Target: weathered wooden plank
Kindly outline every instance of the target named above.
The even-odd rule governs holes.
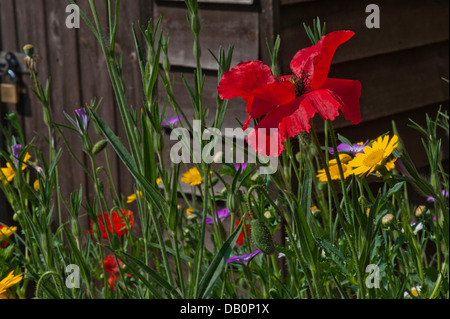
[[[277,36],[280,32],[280,0],[260,0],[261,11],[259,15],[259,55],[258,59],[265,62],[267,64],[271,65],[271,60],[268,49],[267,44],[268,43],[272,49]]]
[[[200,37],[202,48],[202,55],[201,59],[202,67],[206,69],[216,70],[218,68],[216,62],[208,50],[209,48],[216,56],[220,46],[227,48],[231,45],[235,46],[233,64],[249,60],[254,60],[258,58],[259,50],[259,27],[258,25],[259,17],[257,12],[229,11],[224,11],[204,9],[199,12],[201,21],[202,29]],[[162,17],[162,27],[165,33],[170,35],[169,56],[171,64],[178,66],[195,67],[196,63],[193,54],[193,44],[192,35],[186,19],[186,15],[187,9],[183,7],[173,7],[158,5],[154,5],[155,17]]]
[[[51,80],[51,106],[53,111],[54,121],[57,123],[68,124],[64,113],[67,113],[73,117],[73,111],[80,106],[80,88],[78,51],[77,48],[77,35],[75,29],[68,29],[65,24],[65,19],[66,15],[65,11],[66,5],[57,0],[45,0],[44,4],[46,11],[46,19],[44,27],[47,31],[48,41],[48,54],[46,57],[49,67],[49,76]],[[63,148],[63,152],[58,171],[60,182],[60,190],[64,199],[68,200],[71,193],[85,184],[85,176],[82,170],[67,150],[62,140],[56,138],[59,147]],[[80,146],[81,142],[78,133],[68,130],[64,130],[64,135],[70,142],[72,150],[78,157],[83,158],[84,154]],[[60,136],[57,133],[55,137]]]
[[[143,94],[142,80],[132,30],[132,25],[135,25],[136,31],[142,45],[144,44],[139,27],[139,23],[145,28],[148,22],[152,17],[153,6],[152,1],[138,0],[135,5],[129,6],[122,5],[120,11],[119,25],[117,37],[117,53],[122,55],[123,63],[123,68],[122,72],[125,84],[127,88],[127,100],[131,108],[139,110],[142,108]],[[134,189],[134,179],[120,160],[118,166],[119,172],[118,179],[120,187],[120,191],[126,196],[132,194]],[[125,142],[126,136],[124,126],[118,108],[115,109],[116,117],[116,132]]]
[[[114,132],[117,132],[116,115],[117,110],[111,83],[107,69],[105,59],[99,43],[87,26],[83,21],[79,30],[78,36],[80,67],[81,91],[81,107],[90,104],[94,99],[101,102],[98,113]],[[119,162],[115,153],[110,147],[108,150],[109,167],[111,171],[111,178],[115,184],[114,186],[119,190]],[[96,1],[96,5],[99,15],[99,19],[104,33],[107,29],[107,0]],[[111,205],[115,195],[109,194],[108,180],[105,176],[104,172],[101,172],[99,177],[104,185],[105,194],[107,202]],[[87,200],[92,203],[96,195],[93,182],[88,180],[85,186],[87,190]],[[78,3],[81,9],[92,22],[92,16],[90,7],[87,0]],[[96,165],[108,168],[105,156],[102,152],[95,157]],[[91,124],[88,131],[94,143],[101,140]]]
[[[13,0],[0,1],[0,50],[11,51],[17,51],[18,46],[17,43],[17,36],[15,26],[15,17],[14,4]],[[12,217],[13,213],[6,201],[6,199],[3,194],[0,194],[0,222],[9,225],[13,222]],[[5,125],[4,117],[11,110],[8,105],[0,103],[0,124],[1,126]],[[6,146],[4,142],[2,133],[0,131],[0,148],[4,150]],[[5,165],[4,164],[3,160],[0,165],[1,166]]]
[[[1,16],[0,23],[1,41],[0,45],[2,50],[9,51],[17,51],[18,49],[16,26],[14,3],[14,0],[2,0],[0,3],[0,18]]]
[[[35,52],[38,56],[37,61],[38,79],[45,84],[49,74],[48,48],[47,43],[44,0],[40,0],[31,2],[24,0],[15,0],[15,8],[17,32],[17,42],[20,49],[25,45],[29,43],[33,44],[35,48]],[[32,92],[30,88],[34,86],[30,78],[24,77],[25,83],[28,89],[26,94],[22,94],[20,106],[17,111],[23,118],[23,130],[28,143],[38,134],[44,136],[48,136],[47,129],[44,124],[42,108],[37,99]],[[37,146],[45,151],[47,144],[43,139],[37,139],[35,142]]]
[[[365,22],[368,15],[365,11],[366,7],[371,1],[350,0],[336,1],[327,1],[316,1],[281,7],[281,42],[280,59],[283,65],[283,71],[288,73],[290,61],[297,51],[311,45],[303,27],[303,23],[311,24],[313,19],[320,17],[321,21],[327,22],[327,32],[338,30],[353,30],[356,34],[351,40],[339,48],[332,63],[338,63],[406,49],[448,40],[449,39],[448,18],[449,2],[445,0],[427,1],[409,0],[387,1],[379,2],[381,25],[380,29],[367,29]]]

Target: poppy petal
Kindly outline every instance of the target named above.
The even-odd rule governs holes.
[[[281,82],[277,81],[270,84],[263,88],[254,91],[255,98],[253,99],[251,109],[249,113],[247,120],[244,125],[243,130],[246,130],[251,118],[259,118],[264,115],[275,109],[277,106],[287,104],[292,101],[296,98],[295,87],[291,82],[287,81],[283,81]]]
[[[299,97],[288,104],[277,108],[265,116],[256,127],[247,137],[247,143],[258,153],[265,156],[279,156],[285,148],[284,147],[284,143],[288,137],[292,137],[303,131],[304,132],[309,131],[310,127],[309,119],[316,113],[316,110],[308,104],[302,105],[302,102],[306,97]]]
[[[269,66],[260,61],[247,61],[239,64],[225,73],[220,82],[218,88],[219,97],[222,99],[229,99],[237,97],[243,97],[247,103],[247,112],[250,112],[252,99],[246,99],[248,97],[253,97],[254,90],[260,89],[276,81]]]
[[[291,62],[291,70],[299,77],[301,77],[303,72],[309,74],[311,82],[310,85],[312,89],[317,89],[321,87],[327,79],[332,59],[338,47],[349,40],[355,33],[352,31],[334,31],[322,37],[317,44],[299,51],[295,55]]]
[[[353,125],[361,122],[360,104],[359,101],[361,95],[361,91],[362,87],[360,82],[356,80],[352,80],[336,79],[328,78],[325,82],[322,88],[331,90],[333,93],[339,97],[342,103],[340,108],[346,119],[351,121]]]
[[[301,102],[301,107],[315,110],[324,120],[334,120],[339,114],[339,110],[342,104],[340,98],[334,94],[331,90],[322,89],[320,90],[316,90],[308,93],[303,96],[304,99]]]

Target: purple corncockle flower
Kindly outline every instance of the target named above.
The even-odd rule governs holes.
[[[337,149],[338,153],[344,152],[349,153],[350,153],[353,155],[355,155],[359,153],[363,153],[363,149],[369,142],[369,140],[368,140],[364,143],[358,143],[351,145],[345,144],[347,143],[342,143],[337,146]],[[334,150],[332,147],[329,151],[330,155],[334,155]]]
[[[447,192],[444,188],[442,191],[442,195],[448,198],[449,194],[448,195],[448,190]],[[435,202],[435,198],[430,196],[430,197],[427,198],[427,201],[430,202]]]
[[[167,121],[163,121],[162,124],[163,126],[170,127],[176,127],[181,120],[183,120],[183,118],[181,117],[171,117],[173,118],[169,118]]]
[[[19,162],[20,154],[22,146],[21,144],[16,144],[11,147],[12,150],[12,154],[14,158],[14,161],[16,168],[19,168]]]
[[[215,217],[216,215],[216,219],[220,219],[222,221],[228,217],[230,213],[230,212],[227,208],[220,210],[216,212]],[[214,219],[210,217],[206,217],[206,223],[207,225],[211,225],[214,224]]]
[[[256,250],[256,251],[250,254],[246,254],[238,256],[234,256],[228,259],[227,262],[228,263],[234,263],[243,265],[248,266],[248,265],[253,258],[258,255],[262,253],[261,252],[260,250]]]
[[[241,166],[242,167],[241,172],[242,172],[246,169],[247,165],[247,163],[243,163],[239,164],[237,164],[236,163],[235,168],[237,172]]]
[[[88,120],[88,116],[83,107],[79,109],[75,110],[75,113],[77,118],[76,120],[79,131],[82,133],[87,130]],[[81,122],[82,127],[81,129],[80,124]]]

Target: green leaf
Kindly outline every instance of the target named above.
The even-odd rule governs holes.
[[[217,281],[219,277],[223,272],[226,265],[226,262],[230,256],[234,246],[239,236],[241,230],[242,224],[242,220],[231,235],[225,242],[213,260],[208,268],[199,284],[198,295],[201,299],[205,299],[209,296]]]

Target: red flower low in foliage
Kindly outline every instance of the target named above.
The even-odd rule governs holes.
[[[119,267],[123,268],[123,263],[120,259],[115,260],[117,258],[113,255],[109,255],[104,258],[102,265],[107,273],[111,274],[111,275],[108,279],[109,288],[116,292],[116,288],[115,286],[120,280],[120,278]],[[129,277],[131,277],[131,275],[129,274],[125,274]],[[118,265],[117,261],[118,260],[119,264]]]
[[[243,98],[247,105],[248,116],[242,130],[246,130],[252,119],[261,119],[247,137],[247,142],[257,152],[266,156],[279,156],[284,149],[284,143],[289,137],[293,137],[302,132],[310,132],[310,120],[317,113],[324,119],[334,120],[341,110],[345,117],[354,124],[358,124],[361,120],[359,99],[361,95],[361,85],[359,81],[328,78],[329,71],[332,59],[338,47],[349,40],[355,33],[351,31],[337,31],[324,36],[317,44],[299,51],[292,60],[290,65],[293,75],[278,77],[274,76],[269,66],[260,61],[252,61],[241,63],[224,74],[218,86],[218,92],[221,99],[229,99],[237,97]]]
[[[244,228],[242,227],[243,228],[240,233],[236,242],[236,246],[237,245],[243,246],[244,244],[245,235],[244,232]],[[248,237],[250,234],[250,226],[249,224],[245,224],[245,230]],[[235,225],[238,226],[239,226],[240,222],[239,221],[235,221]],[[249,219],[252,220],[252,218]]]
[[[111,214],[107,212],[100,214],[97,220],[103,239],[108,239],[108,232],[105,227],[105,223],[110,233],[115,233],[119,237],[121,237],[129,231],[134,224],[134,215],[132,211],[121,209],[120,213],[113,211]],[[91,229],[92,229],[93,225],[93,221],[91,221]],[[88,233],[93,234],[92,230],[89,230]]]

